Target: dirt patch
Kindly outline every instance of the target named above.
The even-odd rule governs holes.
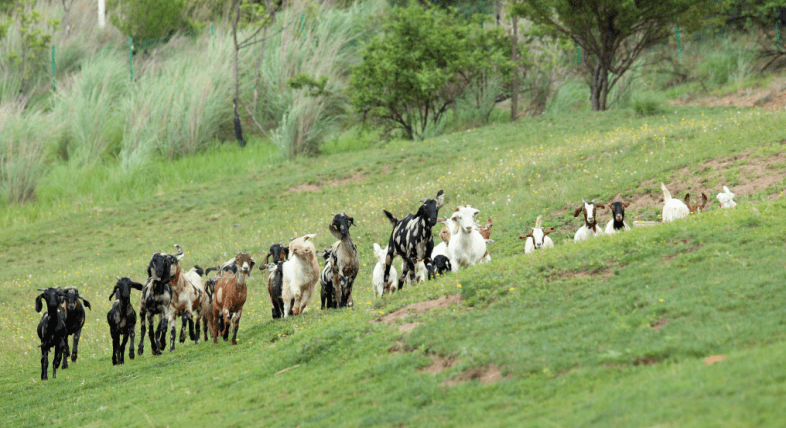
[[[418,372],[426,374],[436,374],[441,372],[454,366],[457,362],[456,358],[452,357],[446,357],[438,355],[427,355],[432,360],[432,364],[427,367],[418,370]]]
[[[393,353],[405,350],[404,343],[400,340],[398,340],[390,347],[388,351],[389,353]]]
[[[447,307],[454,304],[458,304],[461,300],[461,294],[454,294],[456,295],[445,296],[432,300],[410,304],[404,307],[378,318],[371,322],[382,322],[390,325],[410,315],[420,315],[430,310]]]
[[[418,326],[424,323],[420,322],[411,322],[413,323],[409,323],[403,324],[398,326],[399,331],[403,333],[408,333]]]
[[[455,378],[443,382],[443,385],[454,386],[461,383],[476,379],[477,380],[484,384],[490,384],[498,381],[502,379],[502,374],[500,369],[494,364],[490,364],[488,367],[475,367],[464,371]]]
[[[635,367],[636,366],[649,365],[655,364],[658,362],[658,358],[650,356],[652,357],[649,357],[641,358],[634,362]]]
[[[358,171],[350,177],[341,179],[337,179],[325,182],[319,185],[315,184],[307,184],[305,183],[291,188],[286,192],[295,193],[299,193],[304,191],[311,192],[316,192],[327,186],[342,186],[348,183],[358,182],[366,178],[368,176]]]
[[[651,326],[654,330],[659,331],[667,324],[669,320],[666,318],[660,318],[658,321],[651,325]]]
[[[722,355],[717,355],[719,356],[710,356],[704,359],[705,363],[709,365],[714,363],[717,362],[722,361],[726,359],[726,356]]]
[[[735,93],[722,96],[709,96],[687,101],[679,100],[672,100],[669,104],[676,105],[703,105],[711,107],[717,106],[758,107],[765,109],[783,109],[786,105],[786,79],[776,79],[764,88],[752,88],[739,90]]]
[[[558,274],[559,279],[570,278],[578,278],[590,276],[592,277],[607,278],[613,275],[614,268],[613,264],[604,268],[591,271],[565,271]]]

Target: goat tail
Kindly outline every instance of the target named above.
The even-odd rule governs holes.
[[[211,271],[216,271],[220,269],[220,267],[209,267],[211,268],[207,268],[207,270],[205,270],[204,274],[208,276]]]
[[[723,186],[724,193],[731,193],[728,187],[727,186]]]
[[[398,221],[396,217],[391,213],[383,209],[383,212],[384,214],[394,227],[396,225]]]
[[[541,228],[542,220],[542,215],[539,215],[536,220],[536,224],[535,227],[537,229]]]
[[[663,193],[664,197],[664,202],[668,202],[669,201],[673,198],[672,197],[669,191],[663,183],[661,183],[661,189]]]

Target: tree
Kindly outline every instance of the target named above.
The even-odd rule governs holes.
[[[428,127],[437,126],[443,116],[468,86],[487,77],[487,71],[498,63],[502,65],[509,57],[510,44],[502,39],[500,31],[481,31],[481,19],[478,15],[468,22],[438,8],[425,9],[413,1],[407,8],[394,8],[382,19],[383,34],[375,37],[363,48],[361,63],[352,69],[351,86],[354,90],[351,103],[364,119],[379,120],[389,129],[401,128],[409,139],[422,139]]]
[[[34,9],[35,0],[22,0],[17,3],[16,13],[20,23],[19,30],[21,49],[19,53],[11,49],[8,58],[9,62],[19,68],[21,75],[19,88],[20,93],[26,90],[33,71],[45,62],[51,44],[52,34],[45,32],[41,27],[41,23],[51,27],[54,32],[61,21],[46,16]],[[5,30],[0,23],[0,36],[5,35]]]
[[[570,39],[583,50],[582,66],[590,75],[590,100],[593,111],[605,111],[607,96],[613,87],[644,50],[674,35],[675,25],[678,19],[680,28],[686,32],[695,31],[701,24],[701,18],[716,10],[722,2],[711,0],[661,0],[655,1],[633,0],[520,0],[512,6],[512,13],[530,19],[546,34]]]
[[[187,30],[191,28],[191,24],[184,18],[185,0],[169,0],[165,1],[155,0],[109,0],[106,5],[114,12],[110,19],[112,24],[125,34],[131,36],[136,40],[144,40],[170,36],[181,30]]]

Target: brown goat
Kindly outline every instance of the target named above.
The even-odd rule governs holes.
[[[690,193],[686,194],[684,201],[689,208],[690,214],[695,214],[700,212],[704,210],[708,202],[707,196],[703,192],[701,193],[702,199],[701,203],[693,204],[692,206],[690,198]]]
[[[216,281],[215,290],[213,297],[211,331],[213,343],[217,343],[219,317],[222,316],[224,324],[221,334],[226,339],[230,321],[230,312],[232,315],[231,319],[233,326],[232,346],[237,344],[236,339],[243,307],[247,298],[247,292],[246,279],[253,279],[250,274],[256,261],[247,253],[236,253],[234,264],[237,268],[237,274],[227,271],[223,272],[222,276]]]
[[[492,218],[489,218],[486,226],[483,226],[479,228],[479,232],[484,239],[486,240],[490,239],[491,230],[493,226],[493,223]]]

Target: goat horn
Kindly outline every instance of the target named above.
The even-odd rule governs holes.
[[[40,291],[45,291],[49,289],[47,288],[40,288],[36,290]]]
[[[339,214],[333,213],[331,211],[331,215],[335,216]]]
[[[116,276],[116,278],[119,282],[120,279],[121,278]]]
[[[346,216],[346,214],[345,210],[342,210],[342,215]]]
[[[582,197],[582,201],[585,205],[587,203]]]
[[[184,252],[180,246],[179,244],[174,244],[178,251],[179,252],[175,255],[178,261],[182,259],[184,256]]]

